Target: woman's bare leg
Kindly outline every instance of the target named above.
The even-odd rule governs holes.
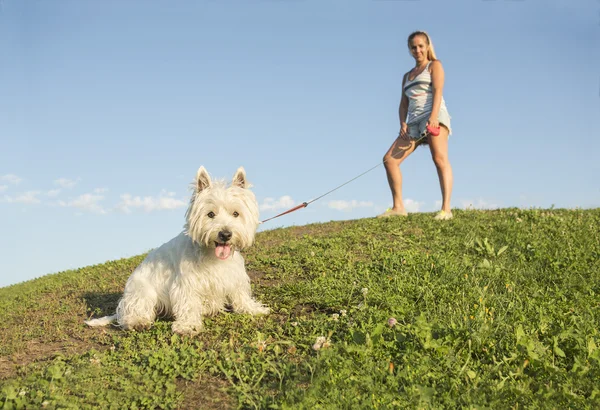
[[[453,184],[453,175],[451,166],[448,157],[448,129],[440,123],[440,132],[438,136],[429,136],[429,144],[432,157],[437,170],[442,196],[442,211],[447,212],[451,212],[451,207],[450,203]]]
[[[392,211],[396,213],[404,213],[406,212],[402,198],[402,175],[400,169],[400,164],[413,152],[416,147],[416,144],[414,140],[409,140],[398,137],[391,146],[385,155],[383,159],[389,185],[392,193],[393,203]]]

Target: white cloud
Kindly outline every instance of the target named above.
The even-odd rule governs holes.
[[[349,201],[341,200],[336,200],[334,201],[329,201],[327,205],[330,208],[342,211],[350,211],[356,208],[372,207],[374,206],[373,202],[367,201],[361,201],[353,200]]]
[[[424,202],[421,202],[410,199],[405,199],[404,202],[405,208],[407,212],[412,213],[420,212],[421,208],[424,204]]]
[[[74,187],[80,180],[80,178],[76,179],[78,180],[73,180],[65,178],[59,178],[54,181],[54,184],[57,185],[62,188],[69,189]]]
[[[8,187],[7,185],[0,185],[0,192],[4,192]]]
[[[58,196],[61,191],[60,189],[55,189],[47,191],[46,195],[49,197],[53,198],[57,196]]]
[[[279,198],[280,199],[276,199],[269,197],[264,199],[263,203],[260,205],[259,209],[262,211],[274,211],[293,207],[295,205],[295,201],[291,197],[286,195]]]
[[[30,191],[14,196],[4,196],[3,202],[14,203],[33,204],[37,204],[41,202],[37,197],[40,193],[40,191]]]
[[[13,174],[5,174],[7,175],[0,176],[0,181],[5,181],[11,184],[18,185],[22,180],[23,179]]]
[[[462,208],[467,209],[494,209],[498,208],[498,205],[490,201],[481,198],[476,201],[470,200],[461,200],[460,202],[462,206]]]
[[[78,196],[78,197],[73,200],[67,202],[65,201],[58,201],[58,205],[65,207],[71,207],[95,213],[101,214],[105,214],[108,212],[98,203],[104,200],[104,195],[89,193]]]
[[[136,196],[135,197],[130,194],[121,194],[121,201],[116,206],[116,208],[125,213],[131,213],[133,209],[142,209],[148,212],[160,210],[171,210],[187,206],[187,202],[180,199],[174,198],[175,193],[163,191],[158,197],[152,197],[148,196],[144,197]]]

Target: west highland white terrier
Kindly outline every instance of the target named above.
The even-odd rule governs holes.
[[[250,283],[240,251],[252,245],[259,222],[259,213],[257,201],[247,181],[245,171],[242,166],[237,170],[229,187],[222,181],[212,181],[205,168],[201,165],[192,188],[193,192],[186,214],[186,221],[183,232],[158,248],[150,252],[128,279],[114,315],[85,321],[88,326],[105,326],[116,320],[119,326],[125,329],[141,330],[150,327],[158,315],[174,318],[172,329],[175,333],[193,335],[201,330],[203,317],[217,314],[225,310],[225,305],[230,305],[234,312],[252,314],[267,314],[270,310],[252,297]]]

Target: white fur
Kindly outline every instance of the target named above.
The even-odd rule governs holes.
[[[270,310],[252,297],[250,283],[240,251],[252,245],[259,222],[258,204],[248,185],[245,172],[241,166],[237,171],[229,188],[222,181],[213,182],[202,165],[198,170],[193,189],[193,193],[186,215],[185,229],[181,234],[149,253],[128,279],[121,299],[114,315],[86,321],[89,326],[104,326],[116,320],[123,329],[142,329],[150,327],[158,315],[173,316],[172,331],[182,334],[196,334],[202,329],[202,317],[216,314],[224,310],[226,304],[230,304],[234,312],[253,314],[267,314]],[[216,242],[230,244],[231,252],[225,260],[216,257]],[[231,238],[225,242],[218,234],[224,231],[231,232]]]

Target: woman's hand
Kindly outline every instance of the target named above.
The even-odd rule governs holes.
[[[439,123],[438,119],[434,117],[430,117],[428,121],[428,125],[433,128],[439,128]]]
[[[401,129],[399,135],[399,137],[405,140],[409,140],[410,138],[409,134],[408,133],[408,126],[406,123],[402,123],[401,125]]]

